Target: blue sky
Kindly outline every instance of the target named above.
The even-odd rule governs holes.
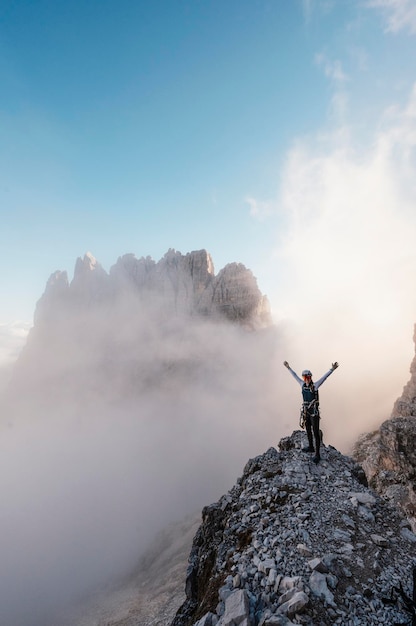
[[[413,178],[416,137],[416,10],[414,0],[186,0],[120,1],[3,0],[0,7],[0,268],[2,292],[0,311],[0,354],[11,354],[9,332],[21,342],[18,322],[30,327],[34,308],[50,274],[57,269],[67,270],[71,278],[76,258],[90,250],[107,271],[124,252],[159,259],[171,247],[184,253],[205,247],[211,254],[217,271],[230,261],[242,262],[254,272],[262,291],[268,294],[276,317],[297,316],[314,275],[319,277],[319,303],[331,297],[338,311],[357,299],[365,303],[364,309],[347,313],[359,322],[377,307],[381,324],[407,324],[416,320],[416,303],[408,300],[406,285],[416,273],[413,248],[416,192]],[[318,305],[307,316],[323,318]],[[376,277],[368,268],[379,267]]]

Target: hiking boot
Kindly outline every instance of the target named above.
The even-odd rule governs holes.
[[[313,446],[311,447],[312,446],[307,446],[302,448],[302,452],[309,453],[314,452],[314,448]]]
[[[318,464],[320,462],[321,458],[319,454],[317,454],[312,458],[314,459],[312,459],[315,464]]]

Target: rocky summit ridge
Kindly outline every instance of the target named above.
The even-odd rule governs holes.
[[[350,626],[409,623],[410,614],[406,608],[406,598],[411,602],[413,589],[412,570],[415,564],[416,537],[407,521],[395,507],[367,486],[367,480],[360,465],[330,446],[324,448],[321,462],[317,467],[301,449],[305,442],[305,434],[296,430],[292,435],[281,440],[278,450],[271,448],[265,453],[248,461],[238,482],[217,502],[203,509],[202,522],[193,541],[186,578],[186,600],[176,614],[171,626],[289,626],[294,623],[315,626],[339,624]]]

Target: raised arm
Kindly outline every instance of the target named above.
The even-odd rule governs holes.
[[[287,361],[284,361],[284,365],[289,371],[295,379],[300,385],[303,385],[303,382],[301,378],[292,370]]]
[[[333,372],[338,366],[338,362],[334,362],[331,367],[329,371],[324,374],[319,380],[314,383],[315,389],[318,389]]]

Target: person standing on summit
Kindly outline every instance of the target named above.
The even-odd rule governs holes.
[[[321,440],[319,424],[320,417],[319,410],[319,400],[318,389],[329,376],[338,366],[337,362],[333,363],[330,370],[323,375],[315,384],[312,379],[312,374],[310,370],[303,370],[302,375],[302,379],[292,370],[287,361],[284,361],[284,365],[290,372],[297,382],[301,385],[303,401],[302,408],[302,414],[304,421],[308,439],[308,446],[302,449],[305,452],[316,452],[313,461],[316,464],[320,462],[320,448]],[[315,440],[315,446],[314,448],[313,436]]]

